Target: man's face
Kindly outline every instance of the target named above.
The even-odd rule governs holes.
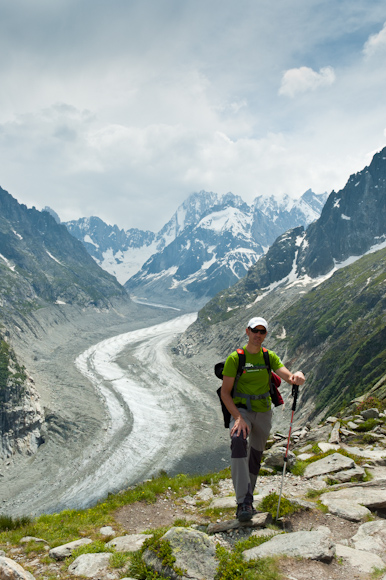
[[[253,329],[249,328],[246,329],[247,337],[248,335],[249,342],[255,346],[258,346],[262,344],[265,339],[267,332],[264,326],[260,325],[259,325]]]

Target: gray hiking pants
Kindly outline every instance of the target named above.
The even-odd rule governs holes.
[[[264,412],[255,412],[240,408],[239,410],[250,429],[248,438],[244,438],[242,434],[240,436],[234,435],[231,438],[231,470],[233,483],[236,495],[237,503],[252,503],[253,499],[253,493],[260,467],[261,460],[270,431],[272,419],[272,410]],[[232,417],[229,428],[231,430],[235,422]]]

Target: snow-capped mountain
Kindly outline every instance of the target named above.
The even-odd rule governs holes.
[[[213,302],[222,304],[225,309],[252,303],[260,296],[268,293],[278,286],[287,286],[313,284],[331,276],[337,270],[354,262],[364,255],[386,247],[386,147],[374,156],[369,166],[357,173],[350,176],[344,188],[337,192],[333,191],[328,198],[318,219],[305,230],[302,225],[287,231],[278,238],[265,255],[261,257],[248,272],[247,276],[233,287],[223,291]],[[363,286],[367,287],[370,279],[363,278]],[[350,281],[344,291],[350,294]],[[210,302],[206,308],[210,310]]]
[[[239,280],[282,232],[295,225],[306,225],[318,218],[327,194],[316,195],[310,189],[299,200],[293,200],[286,196],[281,200],[274,198],[256,198],[250,207],[241,197],[228,193],[222,196],[216,193],[203,191],[190,195],[161,230],[157,233],[135,229],[121,230],[116,226],[107,225],[97,217],[86,218],[65,223],[72,235],[81,241],[100,266],[116,276],[138,298],[163,301],[167,303],[184,302],[192,298],[203,303],[219,291],[230,286]]]

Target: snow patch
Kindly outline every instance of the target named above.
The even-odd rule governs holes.
[[[18,233],[14,230],[12,230],[15,235],[21,240],[24,238]]]
[[[88,234],[83,237],[85,243],[88,243],[92,245],[97,248],[99,248],[99,245],[93,241],[89,234]]]
[[[0,258],[3,259],[6,265],[10,270],[14,272],[15,270],[15,265],[12,265],[10,261],[5,257],[1,254],[0,253]]]
[[[63,266],[63,264],[57,259],[47,250],[45,250],[49,257],[59,264],[59,265]]]
[[[350,221],[352,219],[344,214],[341,214],[341,218],[344,220]]]

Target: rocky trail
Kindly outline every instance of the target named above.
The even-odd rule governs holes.
[[[177,561],[174,565],[185,571],[182,575],[170,568],[148,547],[141,556],[150,569],[156,570],[167,578],[181,578],[203,580],[218,578],[216,544],[231,552],[239,541],[253,537],[264,537],[263,543],[242,552],[243,561],[248,561],[267,556],[275,556],[282,580],[363,580],[386,579],[386,414],[374,409],[363,410],[361,414],[337,418],[332,416],[322,425],[313,428],[309,425],[293,434],[289,456],[289,468],[284,479],[283,496],[300,509],[276,521],[268,511],[260,510],[249,523],[240,524],[235,518],[235,503],[231,479],[222,479],[215,485],[205,485],[195,494],[182,496],[170,490],[158,496],[156,503],[148,504],[140,501],[120,508],[109,525],[97,531],[109,549],[128,554],[138,551],[146,539],[152,536],[152,531],[162,527],[170,527],[165,536]],[[130,577],[125,567],[118,569],[111,566],[111,552],[81,554],[74,561],[66,560],[80,544],[92,543],[91,538],[81,537],[68,544],[51,548],[43,538],[23,538],[18,545],[0,545],[0,578],[9,580],[63,578],[78,576],[114,580]],[[261,500],[279,492],[282,476],[276,471],[283,463],[285,434],[275,433],[269,443],[255,492],[255,506],[259,509]],[[44,545],[44,552],[25,550],[32,543]],[[300,463],[304,461],[302,475],[295,475]]]

